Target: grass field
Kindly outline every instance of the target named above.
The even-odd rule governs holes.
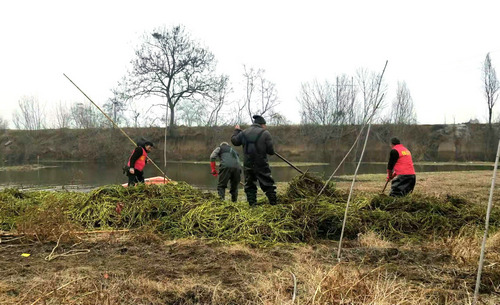
[[[400,228],[380,230],[376,223],[359,222],[364,228],[351,227],[351,231],[360,233],[343,240],[342,260],[337,260],[338,241],[334,235],[313,235],[306,238],[294,238],[290,232],[285,234],[285,241],[253,242],[258,234],[272,236],[272,230],[287,230],[287,226],[277,228],[272,226],[288,222],[288,215],[300,214],[300,223],[310,225],[309,215],[323,221],[321,213],[315,214],[300,206],[311,202],[297,199],[288,207],[284,201],[277,207],[261,206],[252,210],[245,207],[244,194],[240,191],[240,203],[233,205],[226,203],[216,206],[200,204],[185,210],[169,210],[170,215],[177,213],[189,217],[195,223],[181,224],[184,233],[165,228],[153,220],[142,226],[95,228],[67,221],[69,210],[52,213],[58,208],[50,203],[69,204],[73,201],[91,202],[82,194],[63,194],[65,202],[54,194],[38,192],[31,197],[15,192],[5,195],[0,211],[6,215],[6,201],[15,199],[42,200],[50,209],[37,209],[34,218],[19,218],[10,231],[5,232],[0,243],[0,304],[410,304],[471,304],[477,269],[483,225],[477,221],[443,229],[422,237],[423,231],[418,231],[418,238],[394,238],[394,232],[400,234]],[[465,204],[459,213],[486,209],[492,173],[488,171],[469,172],[450,172],[418,173],[415,193],[402,203],[411,204],[423,199],[447,202],[452,198]],[[487,244],[487,252],[481,287],[481,304],[500,304],[500,234],[494,226]],[[354,211],[361,213],[369,219],[381,210],[362,208],[377,200],[387,200],[380,194],[385,183],[385,175],[359,175],[354,188]],[[240,233],[249,220],[259,227],[252,239],[243,236],[241,240],[233,240],[223,234],[229,226],[237,227]],[[340,204],[344,200],[351,185],[352,176],[343,176],[334,180]],[[112,189],[104,189],[91,195],[91,199],[113,198]],[[237,209],[239,217],[230,222],[222,222],[221,217],[228,217],[228,209]],[[105,216],[92,214],[97,220],[114,214],[115,202],[106,207]],[[279,183],[279,194],[290,192],[289,184]],[[258,219],[259,215],[269,216],[271,212],[283,216],[282,222],[278,217]],[[498,189],[494,194],[494,204],[497,208],[500,201]],[[215,229],[224,238],[214,238],[208,232]],[[181,189],[175,197],[185,200],[186,190]],[[346,222],[354,224],[358,215],[350,215]],[[199,218],[204,213],[214,216],[207,221]],[[417,231],[424,223],[411,223]],[[7,218],[2,218],[4,230],[8,227]],[[442,216],[439,207],[431,206],[439,210],[432,217]],[[162,209],[151,201],[157,214]],[[206,209],[200,214],[190,214],[199,209]],[[208,201],[213,200],[211,196],[200,194]],[[261,204],[266,201],[259,190]],[[142,209],[133,215],[144,215]],[[20,236],[20,232],[35,234]],[[114,217],[107,222],[115,224]]]

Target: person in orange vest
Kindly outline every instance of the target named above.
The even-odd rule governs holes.
[[[133,186],[139,183],[144,183],[144,179],[143,170],[147,162],[147,155],[151,150],[154,146],[152,142],[148,141],[142,141],[137,143],[137,146],[132,153],[127,164],[128,169],[127,173],[128,179],[128,186]]]
[[[413,163],[411,153],[408,149],[401,144],[399,139],[394,136],[391,140],[391,148],[389,160],[387,167],[387,176],[386,181],[391,181],[391,190],[389,196],[398,197],[404,196],[412,192],[415,186],[416,181],[416,177]]]

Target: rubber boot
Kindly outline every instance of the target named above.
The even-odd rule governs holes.
[[[268,198],[270,206],[271,205],[275,205],[277,204],[277,200],[276,193],[274,192],[268,192],[270,193],[266,193],[267,198]]]
[[[256,206],[257,204],[257,198],[256,193],[250,192],[246,192],[247,200],[250,206]]]
[[[236,202],[238,198],[238,194],[236,191],[235,193],[231,193],[231,200],[232,202]]]
[[[221,200],[225,200],[225,189],[218,188],[218,190],[217,188],[218,194]]]

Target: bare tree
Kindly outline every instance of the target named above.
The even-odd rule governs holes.
[[[274,112],[274,114],[269,117],[267,121],[267,124],[276,126],[283,125],[289,125],[292,123],[284,115],[276,112]]]
[[[178,106],[178,123],[179,125],[183,124],[187,126],[218,126],[221,121],[225,121],[222,118],[223,114],[222,109],[229,105],[228,96],[232,91],[229,81],[229,77],[225,75],[221,75],[215,83],[213,88],[203,98],[193,99],[195,98],[186,99],[183,103]]]
[[[213,88],[211,93],[207,102],[207,108],[209,115],[206,121],[206,126],[217,126],[220,120],[219,116],[223,106],[227,104],[227,97],[233,90],[229,82],[229,77],[226,75],[221,75]]]
[[[384,106],[385,93],[387,90],[387,86],[384,82],[379,85],[379,81],[382,75],[377,74],[374,72],[370,72],[365,69],[358,69],[356,76],[356,80],[361,96],[361,111],[359,111],[358,119],[358,123],[364,123],[370,118],[375,122],[379,116],[380,111]]]
[[[136,56],[132,62],[132,70],[126,78],[127,95],[134,97],[147,97],[152,95],[164,97],[170,113],[170,133],[172,133],[175,122],[175,108],[183,100],[197,96],[203,96],[212,88],[215,81],[214,75],[215,65],[214,55],[210,51],[191,39],[182,26],[175,26],[170,29],[162,28],[155,29],[152,34],[145,34],[141,45],[136,51]]]
[[[0,130],[6,130],[8,127],[8,121],[6,120],[1,117],[0,118]]]
[[[86,106],[82,103],[77,103],[71,107],[72,119],[74,123],[76,128],[85,129],[102,127],[106,124],[90,104]]]
[[[200,126],[205,124],[207,118],[204,114],[206,113],[206,105],[202,101],[192,100],[186,100],[178,106],[178,125],[183,125],[191,127],[192,126]]]
[[[136,128],[141,126],[140,121],[140,117],[142,113],[141,105],[138,105],[137,101],[135,100],[131,100],[128,104],[128,111],[129,111],[132,118],[133,126],[134,127]]]
[[[485,91],[484,92],[487,101],[488,111],[488,123],[491,128],[491,124],[493,112],[493,108],[497,100],[500,86],[499,80],[497,78],[495,69],[492,65],[491,59],[490,57],[490,53],[487,53],[483,66],[482,73],[483,71],[482,77]]]
[[[408,124],[416,124],[417,120],[413,102],[410,92],[405,81],[401,82],[398,82],[398,84],[396,96],[392,104],[391,112],[389,122],[399,125]]]
[[[19,107],[13,114],[13,123],[17,129],[38,130],[45,128],[45,114],[43,108],[40,104],[37,98],[33,96],[25,96],[18,101]]]
[[[379,87],[378,83],[381,76],[371,73],[364,69],[357,70],[356,78],[343,74],[337,77],[334,83],[327,80],[323,83],[320,83],[316,80],[310,83],[303,83],[297,100],[301,106],[301,119],[303,124],[328,125],[336,125],[341,126],[346,125],[363,124],[370,118],[376,117],[384,106],[384,97],[387,87],[384,83]]]
[[[341,125],[354,122],[355,116],[355,110],[356,96],[354,87],[351,79],[346,74],[336,78],[335,85],[327,81],[320,83],[316,80],[311,83],[302,84],[298,99],[301,109],[302,123],[306,124],[327,125]]]
[[[246,106],[246,104],[244,100],[239,100],[235,102],[231,108],[230,113],[231,114],[227,122],[228,125],[245,124],[247,123]]]
[[[350,77],[346,75],[343,75],[339,78],[337,78],[337,92],[339,92],[337,95],[342,99],[342,104],[344,105],[345,113],[345,123],[352,125],[356,124],[358,107],[358,89],[354,82],[354,77]],[[339,90],[344,90],[342,91],[341,95]]]
[[[301,106],[301,119],[303,124],[328,125],[333,125],[337,123],[336,115],[337,111],[334,101],[335,96],[332,85],[327,80],[322,84],[316,80],[311,83],[303,83],[299,94],[298,101]]]
[[[275,107],[279,104],[277,90],[274,83],[268,80],[264,76],[265,70],[261,69],[256,70],[252,68],[247,69],[244,65],[244,74],[243,74],[246,84],[246,93],[244,102],[251,121],[253,115],[257,114],[262,115],[266,115],[270,117],[274,115]]]
[[[56,116],[55,125],[56,123],[55,128],[68,128],[71,126],[72,116],[71,111],[67,104],[60,101],[56,106],[55,109],[55,118]]]
[[[105,103],[104,102],[103,108],[106,112],[112,118],[114,122],[118,125],[122,124],[126,122],[125,114],[126,106],[126,102],[131,98],[126,94],[126,90],[120,89],[112,89],[113,96]],[[113,127],[114,129],[114,124]]]
[[[353,78],[344,74],[337,77],[336,82],[334,86],[335,96],[335,108],[337,109],[338,123],[342,125],[347,124],[355,124],[356,118],[356,101],[357,91],[355,87]]]
[[[325,144],[323,147],[322,153],[329,158],[335,159],[337,151],[335,149],[332,151],[328,150],[326,145],[327,141],[334,139],[340,142],[344,134],[344,131],[347,124],[355,124],[356,118],[356,88],[353,82],[353,78],[344,74],[335,78],[335,84],[327,80],[321,83],[315,80],[311,83],[302,84],[301,90],[297,99],[301,107],[301,122],[306,125],[304,129],[314,141]],[[313,125],[320,125],[324,126],[320,130]]]

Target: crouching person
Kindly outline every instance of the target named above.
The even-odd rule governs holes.
[[[222,142],[219,147],[215,148],[210,157],[211,173],[214,177],[218,177],[218,184],[217,189],[220,199],[225,200],[225,190],[229,182],[230,186],[231,202],[236,202],[238,198],[238,188],[241,178],[241,168],[238,153],[226,142]],[[219,170],[218,172],[216,168],[216,160],[220,159]]]
[[[409,150],[401,144],[399,138],[391,138],[391,148],[389,160],[387,168],[387,176],[386,180],[388,181],[392,180],[390,196],[397,197],[405,196],[413,191],[416,183],[416,177],[411,154]]]

